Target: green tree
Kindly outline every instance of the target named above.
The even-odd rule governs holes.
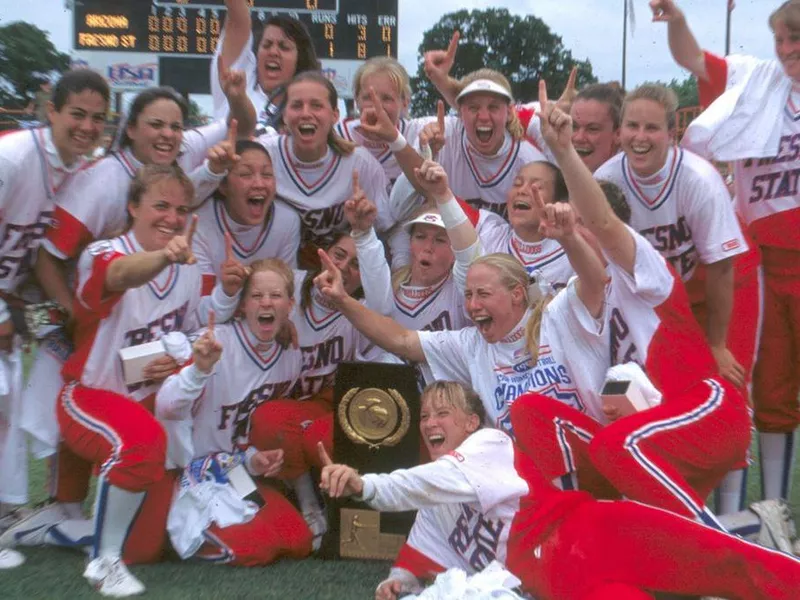
[[[416,115],[434,114],[439,95],[424,73],[422,57],[427,50],[446,49],[455,29],[461,32],[461,38],[451,76],[459,78],[475,70],[486,67],[500,71],[510,80],[515,98],[522,102],[538,99],[538,80],[544,77],[554,94],[559,94],[565,86],[572,66],[578,66],[577,87],[596,81],[589,60],[577,61],[563,45],[561,37],[553,33],[543,21],[532,15],[522,17],[510,14],[507,9],[489,9],[484,10],[464,10],[444,15],[430,30],[426,31],[419,47],[419,64],[417,74],[412,80],[413,97],[412,105]]]
[[[700,105],[697,82],[696,77],[690,76],[680,82],[676,79],[672,79],[667,86],[674,90],[678,97],[679,103],[679,108],[692,107]]]
[[[24,108],[39,89],[41,83],[52,78],[53,73],[61,73],[69,68],[70,60],[68,55],[57,50],[48,38],[47,33],[31,24],[23,22],[14,22],[0,27],[0,105],[9,108]]]

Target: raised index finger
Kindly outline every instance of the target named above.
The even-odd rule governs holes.
[[[232,238],[229,232],[226,232],[224,237],[225,239],[225,260],[228,261],[234,260],[232,242]]]
[[[228,130],[227,140],[231,145],[231,152],[234,153],[235,152],[235,148],[237,136],[238,121],[234,118],[232,118],[229,123]]]
[[[445,129],[445,108],[443,100],[439,100],[437,104],[437,120],[441,134],[444,135]]]
[[[537,185],[532,185],[531,187],[533,198],[533,205],[538,209],[543,212],[545,211],[545,204],[541,194]]]
[[[454,59],[460,38],[460,33],[457,29],[453,34],[449,43],[447,51],[447,55],[450,60]]]
[[[334,464],[332,460],[327,453],[322,442],[318,442],[317,446],[320,458],[322,462],[323,466],[326,466]]]
[[[576,82],[577,74],[577,66],[574,66],[571,70],[568,79],[566,87],[564,91],[565,93],[574,91]]]
[[[185,234],[186,239],[189,246],[191,248],[193,236],[195,232],[197,225],[199,219],[197,214],[192,214]]]
[[[540,79],[539,84],[539,101],[542,112],[545,110],[548,104],[547,89],[545,80]]]
[[[358,195],[361,191],[358,172],[355,168],[352,173],[352,187],[354,196]]]
[[[328,271],[334,272],[338,270],[336,266],[326,251],[322,249],[318,249],[318,255],[320,258],[321,263],[324,269]]]
[[[214,333],[215,322],[216,318],[214,310],[209,310],[208,318],[207,329],[211,336],[213,337]]]

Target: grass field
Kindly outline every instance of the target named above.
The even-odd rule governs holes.
[[[302,561],[283,561],[270,567],[248,569],[196,563],[169,563],[136,567],[131,570],[147,585],[147,597],[155,599],[182,600],[273,599],[310,600],[373,599],[375,586],[387,575],[389,563],[377,561],[328,561],[309,559]],[[90,589],[81,576],[84,560],[78,553],[57,549],[24,549],[28,560],[21,568],[0,572],[0,597],[4,600],[59,600],[96,599],[100,597]],[[34,462],[31,472],[31,497],[34,502],[45,499],[43,463]],[[760,492],[758,470],[755,466],[749,475],[749,500],[754,501]],[[800,500],[800,484],[794,487],[793,502],[796,518]]]

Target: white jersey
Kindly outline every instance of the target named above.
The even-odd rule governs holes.
[[[230,233],[234,255],[242,264],[247,265],[259,259],[279,258],[293,268],[296,266],[300,234],[300,221],[296,212],[279,200],[274,200],[268,210],[264,223],[260,225],[242,225],[234,221],[226,210],[224,201],[213,197],[201,206],[196,212],[199,218],[193,241],[193,250],[201,270],[204,276],[210,275],[217,279],[221,278],[221,265],[226,259],[225,234]]]
[[[594,178],[615,183],[623,192],[631,210],[630,225],[650,242],[673,266],[684,281],[691,279],[698,263],[709,264],[741,254],[747,250],[747,245],[730,201],[730,196],[721,177],[712,165],[697,155],[685,150],[674,147],[669,150],[666,163],[658,173],[644,180],[634,173],[624,152],[613,157],[595,171]]]
[[[300,351],[290,346],[286,348],[275,342],[266,343],[258,341],[243,321],[238,319],[215,328],[214,335],[223,348],[223,353],[213,372],[205,381],[199,395],[186,393],[180,384],[180,375],[176,374],[167,379],[158,392],[156,401],[159,413],[170,413],[171,418],[192,416],[192,456],[198,457],[220,452],[229,452],[246,447],[249,443],[250,422],[252,415],[261,404],[271,400],[287,397],[297,381],[301,366]]]
[[[769,158],[734,161],[734,178],[736,189],[737,208],[753,234],[756,241],[762,245],[795,250],[799,249],[800,232],[796,229],[800,223],[800,186],[798,182],[798,166],[800,162],[800,91],[793,90],[789,96],[783,112],[783,125],[777,156]]]
[[[49,231],[44,244],[48,252],[61,259],[76,258],[85,247],[92,241],[118,235],[125,227],[128,220],[127,203],[130,184],[142,164],[134,156],[128,147],[117,152],[113,152],[77,174],[64,191],[61,201],[55,212],[53,228]],[[218,122],[185,133],[177,162],[187,173],[202,168],[209,147],[223,140],[228,132],[225,122]]]
[[[545,155],[526,140],[515,141],[506,131],[504,141],[499,151],[494,156],[486,156],[476,151],[469,143],[463,123],[456,117],[446,117],[445,130],[445,147],[439,152],[438,161],[448,174],[450,186],[454,194],[476,208],[483,208],[507,217],[507,195],[520,168],[531,162],[547,161]]]
[[[556,240],[546,238],[537,242],[527,242],[518,237],[508,222],[497,218],[494,214],[481,209],[476,229],[484,254],[497,253],[504,253],[512,255],[519,260],[532,278],[536,272],[541,272],[553,289],[558,290],[566,286],[570,278],[574,275],[574,271],[564,250]]]
[[[368,474],[363,476],[364,485],[363,496],[371,507],[382,512],[419,509],[406,544],[445,569],[460,568],[471,574],[482,570],[494,560],[506,562],[507,542],[512,522],[519,508],[520,499],[529,493],[528,485],[517,473],[514,466],[514,449],[512,440],[503,432],[490,429],[481,429],[470,435],[456,450],[430,463],[386,474]]]
[[[170,265],[145,285],[117,293],[108,292],[105,287],[105,279],[108,268],[115,260],[142,250],[132,234],[125,234],[117,238],[93,243],[82,254],[78,262],[75,298],[75,351],[67,360],[63,373],[65,380],[78,380],[84,386],[109,390],[141,400],[156,391],[157,383],[145,382],[127,386],[124,381],[121,363],[117,353],[120,349],[139,345],[159,339],[171,331],[192,331],[206,320],[201,313],[201,273],[196,265]],[[218,317],[221,322],[229,319],[233,310],[222,310]]]
[[[69,168],[64,165],[53,143],[50,128],[21,131],[4,136],[0,140],[0,237],[0,290],[13,293],[30,272],[35,253],[52,219],[56,203],[60,201],[64,187],[83,164],[82,160]]]
[[[277,187],[277,196],[299,212],[302,221],[304,243],[309,241],[320,246],[327,246],[336,232],[349,232],[350,228],[344,214],[344,203],[352,197],[352,174],[355,169],[359,174],[359,183],[366,195],[377,207],[378,215],[375,226],[378,231],[389,229],[396,221],[390,208],[387,194],[388,180],[379,163],[363,148],[356,148],[350,156],[339,155],[328,148],[325,155],[321,160],[311,163],[302,162],[293,153],[290,136],[262,136],[259,140],[266,148],[271,156]]]
[[[602,416],[595,396],[609,363],[608,348],[601,335],[602,328],[591,316],[580,301],[573,284],[555,296],[545,310],[542,319],[538,359],[535,365],[526,345],[525,326],[531,315],[529,310],[520,323],[501,341],[489,345],[475,327],[468,327],[458,331],[418,332],[427,363],[437,380],[452,380],[471,387],[480,395],[487,412],[487,425],[501,429],[511,434],[510,407],[518,396],[528,392],[536,392],[550,396],[598,419]]]
[[[308,306],[297,308],[292,318],[297,331],[298,341],[302,354],[302,375],[291,396],[303,400],[311,398],[324,389],[333,387],[338,366],[341,362],[372,358],[372,354],[379,355],[379,351],[362,336],[340,311],[327,305],[317,290],[313,288]],[[295,295],[300,296],[299,286]]]
[[[402,169],[386,143],[374,141],[365,137],[359,130],[360,124],[360,119],[348,119],[341,120],[336,126],[334,131],[341,137],[367,149],[382,166],[389,181],[393,183],[402,173]],[[402,118],[398,120],[397,128],[411,146],[417,146],[419,135],[425,125],[436,120],[434,117],[422,117],[424,118],[408,119]]]
[[[608,323],[610,359],[613,364],[636,362],[641,365],[653,383],[663,394],[666,401],[699,382],[718,373],[718,368],[705,339],[704,332],[693,315],[685,288],[674,269],[670,268],[666,260],[641,236],[630,229],[637,245],[632,276],[610,260],[607,269],[611,278],[608,296]]]

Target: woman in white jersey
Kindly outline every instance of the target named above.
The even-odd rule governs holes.
[[[351,495],[380,511],[418,510],[411,532],[395,560],[389,576],[376,590],[376,600],[394,600],[402,593],[419,593],[426,582],[447,569],[458,568],[474,575],[495,560],[505,563],[509,532],[521,498],[529,494],[528,486],[514,468],[514,445],[508,434],[484,426],[485,408],[475,392],[452,381],[439,381],[427,386],[421,396],[420,434],[431,458],[427,464],[390,473],[360,475],[348,465],[333,465],[324,449],[320,448],[325,464],[321,477],[321,486],[334,498]]]
[[[215,118],[227,118],[229,107],[220,77],[219,61],[226,68],[241,70],[245,75],[247,83],[247,94],[256,112],[257,134],[282,132],[282,113],[286,103],[286,85],[299,73],[320,68],[312,40],[304,24],[286,14],[274,14],[268,17],[259,31],[254,31],[250,9],[251,4],[244,0],[224,0],[227,11],[224,28],[220,36],[211,65],[210,79]]]
[[[380,165],[366,149],[357,147],[336,135],[334,127],[339,117],[337,93],[332,83],[318,72],[306,72],[295,77],[286,89],[287,103],[284,112],[287,133],[279,136],[263,136],[258,140],[264,144],[273,160],[278,196],[296,210],[301,216],[304,244],[329,245],[334,234],[347,231],[348,225],[344,213],[344,203],[353,195],[352,180],[353,171],[358,171],[362,187],[378,208],[377,230],[385,231],[397,221],[388,203],[387,191],[388,180]],[[316,255],[312,251],[309,266],[316,264]]]
[[[525,132],[512,106],[513,98],[508,80],[501,74],[490,69],[481,69],[463,77],[457,97],[458,117],[445,117],[443,104],[439,105],[439,119],[426,125],[419,137],[420,148],[431,143],[431,148],[441,148],[437,160],[446,170],[455,194],[475,208],[484,208],[506,217],[506,196],[520,167],[530,162],[547,160],[544,154],[524,138]],[[414,171],[404,164],[404,173],[417,188]]]
[[[110,93],[107,82],[98,73],[84,69],[66,72],[56,84],[48,110],[50,127],[9,133],[0,140],[0,208],[2,212],[2,243],[0,247],[0,297],[15,311],[23,307],[19,286],[30,276],[30,268],[61,192],[73,176],[84,164],[84,157],[99,140],[105,123]],[[12,505],[26,504],[28,497],[27,447],[24,432],[30,434],[32,442],[31,451],[40,456],[52,452],[57,439],[57,428],[54,423],[53,404],[50,405],[51,427],[39,428],[43,416],[33,403],[26,403],[12,382],[12,389],[2,410],[5,415],[0,426],[0,470],[4,475],[0,484],[0,522],[6,521]],[[22,556],[16,552],[0,549],[0,568],[9,568],[22,564]],[[7,334],[21,333],[23,322],[21,318],[13,325],[9,319],[3,324]],[[9,355],[12,360],[20,359],[20,348],[15,348]],[[9,343],[8,351],[15,345]]]
[[[252,476],[269,477],[277,475],[283,463],[283,450],[259,451],[249,445],[250,417],[258,406],[289,394],[301,372],[301,354],[299,349],[282,345],[275,337],[287,324],[294,305],[294,273],[280,259],[260,259],[250,264],[251,271],[243,290],[240,317],[215,328],[212,323],[194,345],[194,362],[166,380],[156,396],[156,416],[166,424],[187,425],[189,430],[170,458],[181,467],[186,467],[171,509],[168,527],[173,546],[183,560],[193,556],[206,560],[244,566],[266,565],[281,557],[304,558],[311,550],[311,532],[300,514],[281,494],[261,481],[257,482],[258,492],[265,504],[256,513],[240,499],[233,499],[227,473],[241,463]],[[220,497],[212,505],[226,508],[204,511],[205,503],[197,504],[197,498]]]
[[[289,399],[269,402],[258,409],[252,417],[251,441],[258,449],[282,449],[284,453],[284,465],[280,476],[289,482],[295,490],[301,510],[315,535],[315,548],[318,548],[326,528],[325,516],[319,505],[309,472],[310,467],[317,464],[316,442],[321,440],[330,447],[333,436],[333,390],[338,366],[342,361],[369,360],[379,357],[383,352],[363,338],[348,320],[312,285],[316,272],[304,273],[298,290],[299,306],[292,318],[302,355],[302,373]],[[340,234],[328,250],[333,261],[342,272],[345,289],[357,297],[362,297],[361,267],[351,235]],[[388,314],[390,306],[378,304],[382,297],[370,293],[363,302],[382,314]]]
[[[412,147],[417,145],[418,136],[425,124],[431,121],[433,117],[408,118],[408,111],[411,98],[410,80],[407,71],[396,59],[389,57],[373,57],[360,66],[354,76],[353,90],[357,108],[361,116],[360,119],[345,119],[337,124],[336,129],[337,134],[346,139],[366,148],[381,164],[390,182],[392,183],[403,173],[394,151],[397,146],[392,146],[398,134]],[[394,136],[387,141],[383,139],[373,131],[378,119],[376,109],[378,105],[395,131]]]
[[[300,220],[296,212],[276,197],[276,186],[272,161],[265,148],[255,141],[245,140],[236,141],[228,140],[213,149],[221,164],[209,166],[214,171],[228,171],[216,194],[196,211],[199,218],[193,249],[203,273],[213,278],[219,278],[228,252],[244,263],[266,258],[279,258],[292,267],[296,267],[300,236]]]
[[[545,235],[559,239],[580,278],[554,297],[549,289],[542,293],[537,284],[530,285],[529,275],[516,259],[506,254],[490,254],[468,262],[472,257],[466,252],[458,258],[469,266],[466,277],[465,304],[468,315],[475,325],[456,331],[416,331],[407,329],[392,319],[375,314],[343,293],[336,266],[321,252],[327,270],[316,279],[322,293],[366,336],[389,352],[413,362],[427,364],[435,378],[459,381],[476,389],[485,405],[488,425],[510,431],[509,409],[516,397],[531,389],[553,396],[579,410],[599,414],[600,409],[592,397],[608,362],[608,354],[593,316],[602,309],[606,276],[599,258],[582,237],[576,233],[573,214],[568,204],[558,203],[545,206],[536,186],[531,186],[531,201],[547,214],[540,227]],[[427,188],[426,195],[436,200],[456,252],[477,247],[475,231],[449,189],[444,168],[428,160],[417,173],[418,178]]]
[[[732,162],[737,208],[761,252],[764,275],[764,304],[763,327],[753,379],[753,397],[756,427],[759,433],[764,498],[788,498],[790,494],[798,419],[797,400],[800,383],[797,373],[798,349],[798,325],[797,310],[800,305],[800,270],[800,213],[797,181],[798,157],[796,140],[800,130],[798,118],[800,72],[796,58],[800,28],[800,5],[796,0],[784,2],[769,15],[769,25],[774,36],[776,59],[761,60],[748,56],[721,56],[702,50],[688,26],[685,16],[672,0],[652,2],[654,20],[667,22],[671,52],[676,62],[697,76],[701,103],[710,107],[687,129],[682,144],[708,159]]]
[[[74,307],[76,349],[66,363],[62,374],[66,382],[56,407],[63,444],[70,457],[69,463],[87,477],[92,465],[100,465],[100,478],[95,509],[92,559],[83,575],[105,595],[125,596],[143,592],[144,588],[124,567],[121,557],[132,525],[142,507],[148,490],[157,488],[164,475],[166,443],[164,431],[150,412],[158,383],[171,373],[172,367],[159,360],[150,361],[143,369],[143,381],[127,384],[118,351],[157,340],[174,331],[194,331],[212,309],[223,322],[232,316],[238,303],[238,292],[230,296],[222,291],[202,300],[202,277],[190,248],[197,217],[189,219],[194,188],[178,165],[147,165],[138,172],[131,187],[128,206],[132,226],[122,236],[90,245],[79,259]],[[48,542],[47,533],[67,519],[60,505],[54,504],[36,512],[5,533],[3,542],[20,543]],[[162,531],[155,523],[150,534]],[[126,554],[137,550],[126,546]]]

